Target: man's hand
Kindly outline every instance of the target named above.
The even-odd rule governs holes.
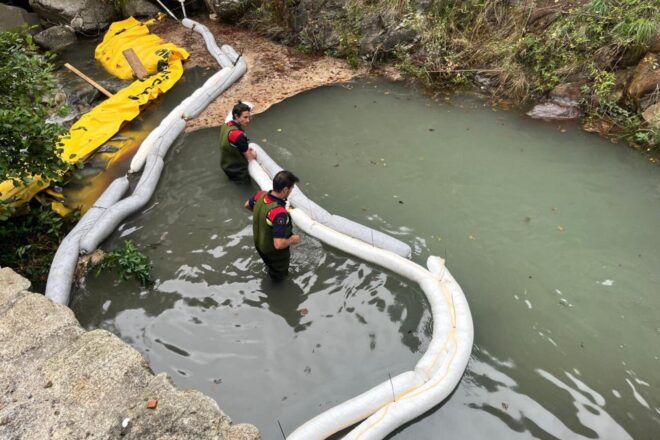
[[[256,159],[257,155],[256,151],[252,148],[250,147],[244,154],[245,158],[249,161],[254,160]]]
[[[275,249],[280,250],[288,248],[291,245],[297,245],[300,241],[300,237],[298,234],[294,234],[288,238],[273,238],[273,242]]]
[[[295,245],[300,243],[300,236],[297,234],[293,234],[290,238],[289,236],[289,241],[291,245]]]

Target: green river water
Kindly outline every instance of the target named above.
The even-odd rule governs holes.
[[[632,150],[584,133],[576,125],[536,122],[518,112],[493,109],[476,98],[456,96],[435,101],[406,86],[366,78],[350,85],[325,87],[296,96],[255,117],[247,132],[282,166],[296,172],[307,195],[328,210],[397,237],[413,246],[413,260],[423,265],[428,255],[441,255],[466,294],[475,324],[475,343],[468,369],[454,393],[440,406],[390,435],[394,439],[654,439],[660,436],[660,201],[660,170]],[[133,282],[116,282],[113,275],[91,276],[74,293],[72,307],[85,327],[110,329],[142,352],[156,372],[168,372],[179,386],[197,389],[213,397],[235,422],[255,423],[265,439],[282,438],[278,421],[287,434],[314,415],[412,367],[428,346],[433,323],[423,293],[405,279],[342,253],[306,235],[293,252],[291,280],[282,287],[271,285],[252,245],[250,213],[241,207],[257,186],[230,184],[219,169],[218,129],[206,129],[184,135],[169,152],[157,192],[142,213],[129,218],[104,246],[110,249],[131,238],[152,260],[155,285],[143,289]]]

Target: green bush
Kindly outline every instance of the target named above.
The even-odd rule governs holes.
[[[26,214],[17,216],[0,223],[0,265],[12,268],[30,280],[35,291],[43,291],[52,259],[60,242],[76,222],[77,216],[71,215],[64,219],[48,208],[35,203],[29,205]]]
[[[12,179],[17,183],[21,182],[29,183],[32,175],[40,175],[51,181],[60,180],[63,172],[68,167],[57,154],[62,150],[57,141],[64,130],[60,125],[47,122],[48,116],[62,109],[54,104],[57,88],[49,56],[40,55],[29,34],[21,34],[13,32],[0,32],[0,180]]]
[[[97,265],[96,275],[103,271],[111,271],[116,272],[119,279],[122,280],[133,278],[139,282],[143,287],[151,283],[150,268],[150,263],[148,257],[138,250],[131,240],[127,240],[124,244],[124,246],[106,254],[103,260]]]

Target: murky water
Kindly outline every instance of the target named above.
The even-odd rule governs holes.
[[[656,438],[660,428],[660,322],[657,311],[660,307],[660,170],[629,149],[581,132],[576,126],[533,122],[516,112],[496,111],[472,98],[433,101],[401,85],[365,80],[352,85],[321,88],[295,97],[256,117],[248,132],[282,165],[298,174],[306,193],[330,211],[393,234],[414,246],[413,260],[423,263],[429,254],[442,256],[467,295],[475,323],[475,348],[466,374],[450,400],[392,435],[396,439]],[[170,153],[158,191],[143,213],[128,220],[106,245],[111,248],[126,239],[134,240],[153,261],[154,287],[142,289],[132,282],[115,282],[111,276],[90,277],[74,296],[73,308],[84,326],[110,329],[144,353],[155,371],[167,371],[180,386],[199,389],[213,397],[235,420],[256,423],[266,439],[281,438],[278,420],[287,434],[313,415],[413,366],[427,346],[432,323],[423,294],[405,280],[336,251],[307,236],[294,252],[292,280],[281,289],[270,284],[252,246],[249,214],[241,204],[257,188],[228,183],[218,166],[217,130],[204,130],[186,135]]]

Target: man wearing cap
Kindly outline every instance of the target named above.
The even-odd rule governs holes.
[[[287,278],[290,260],[290,246],[300,243],[299,235],[293,234],[291,217],[286,207],[287,198],[299,180],[293,173],[283,170],[276,174],[273,180],[273,189],[269,191],[259,191],[243,205],[253,212],[253,231],[255,247],[268,269],[269,276],[277,282]]]
[[[256,153],[253,149],[249,147],[249,140],[246,136],[243,128],[250,124],[251,116],[251,108],[246,104],[240,101],[232,108],[232,120],[221,126],[220,142],[221,158],[221,167],[230,180],[242,182],[249,182],[248,161],[256,159]]]

